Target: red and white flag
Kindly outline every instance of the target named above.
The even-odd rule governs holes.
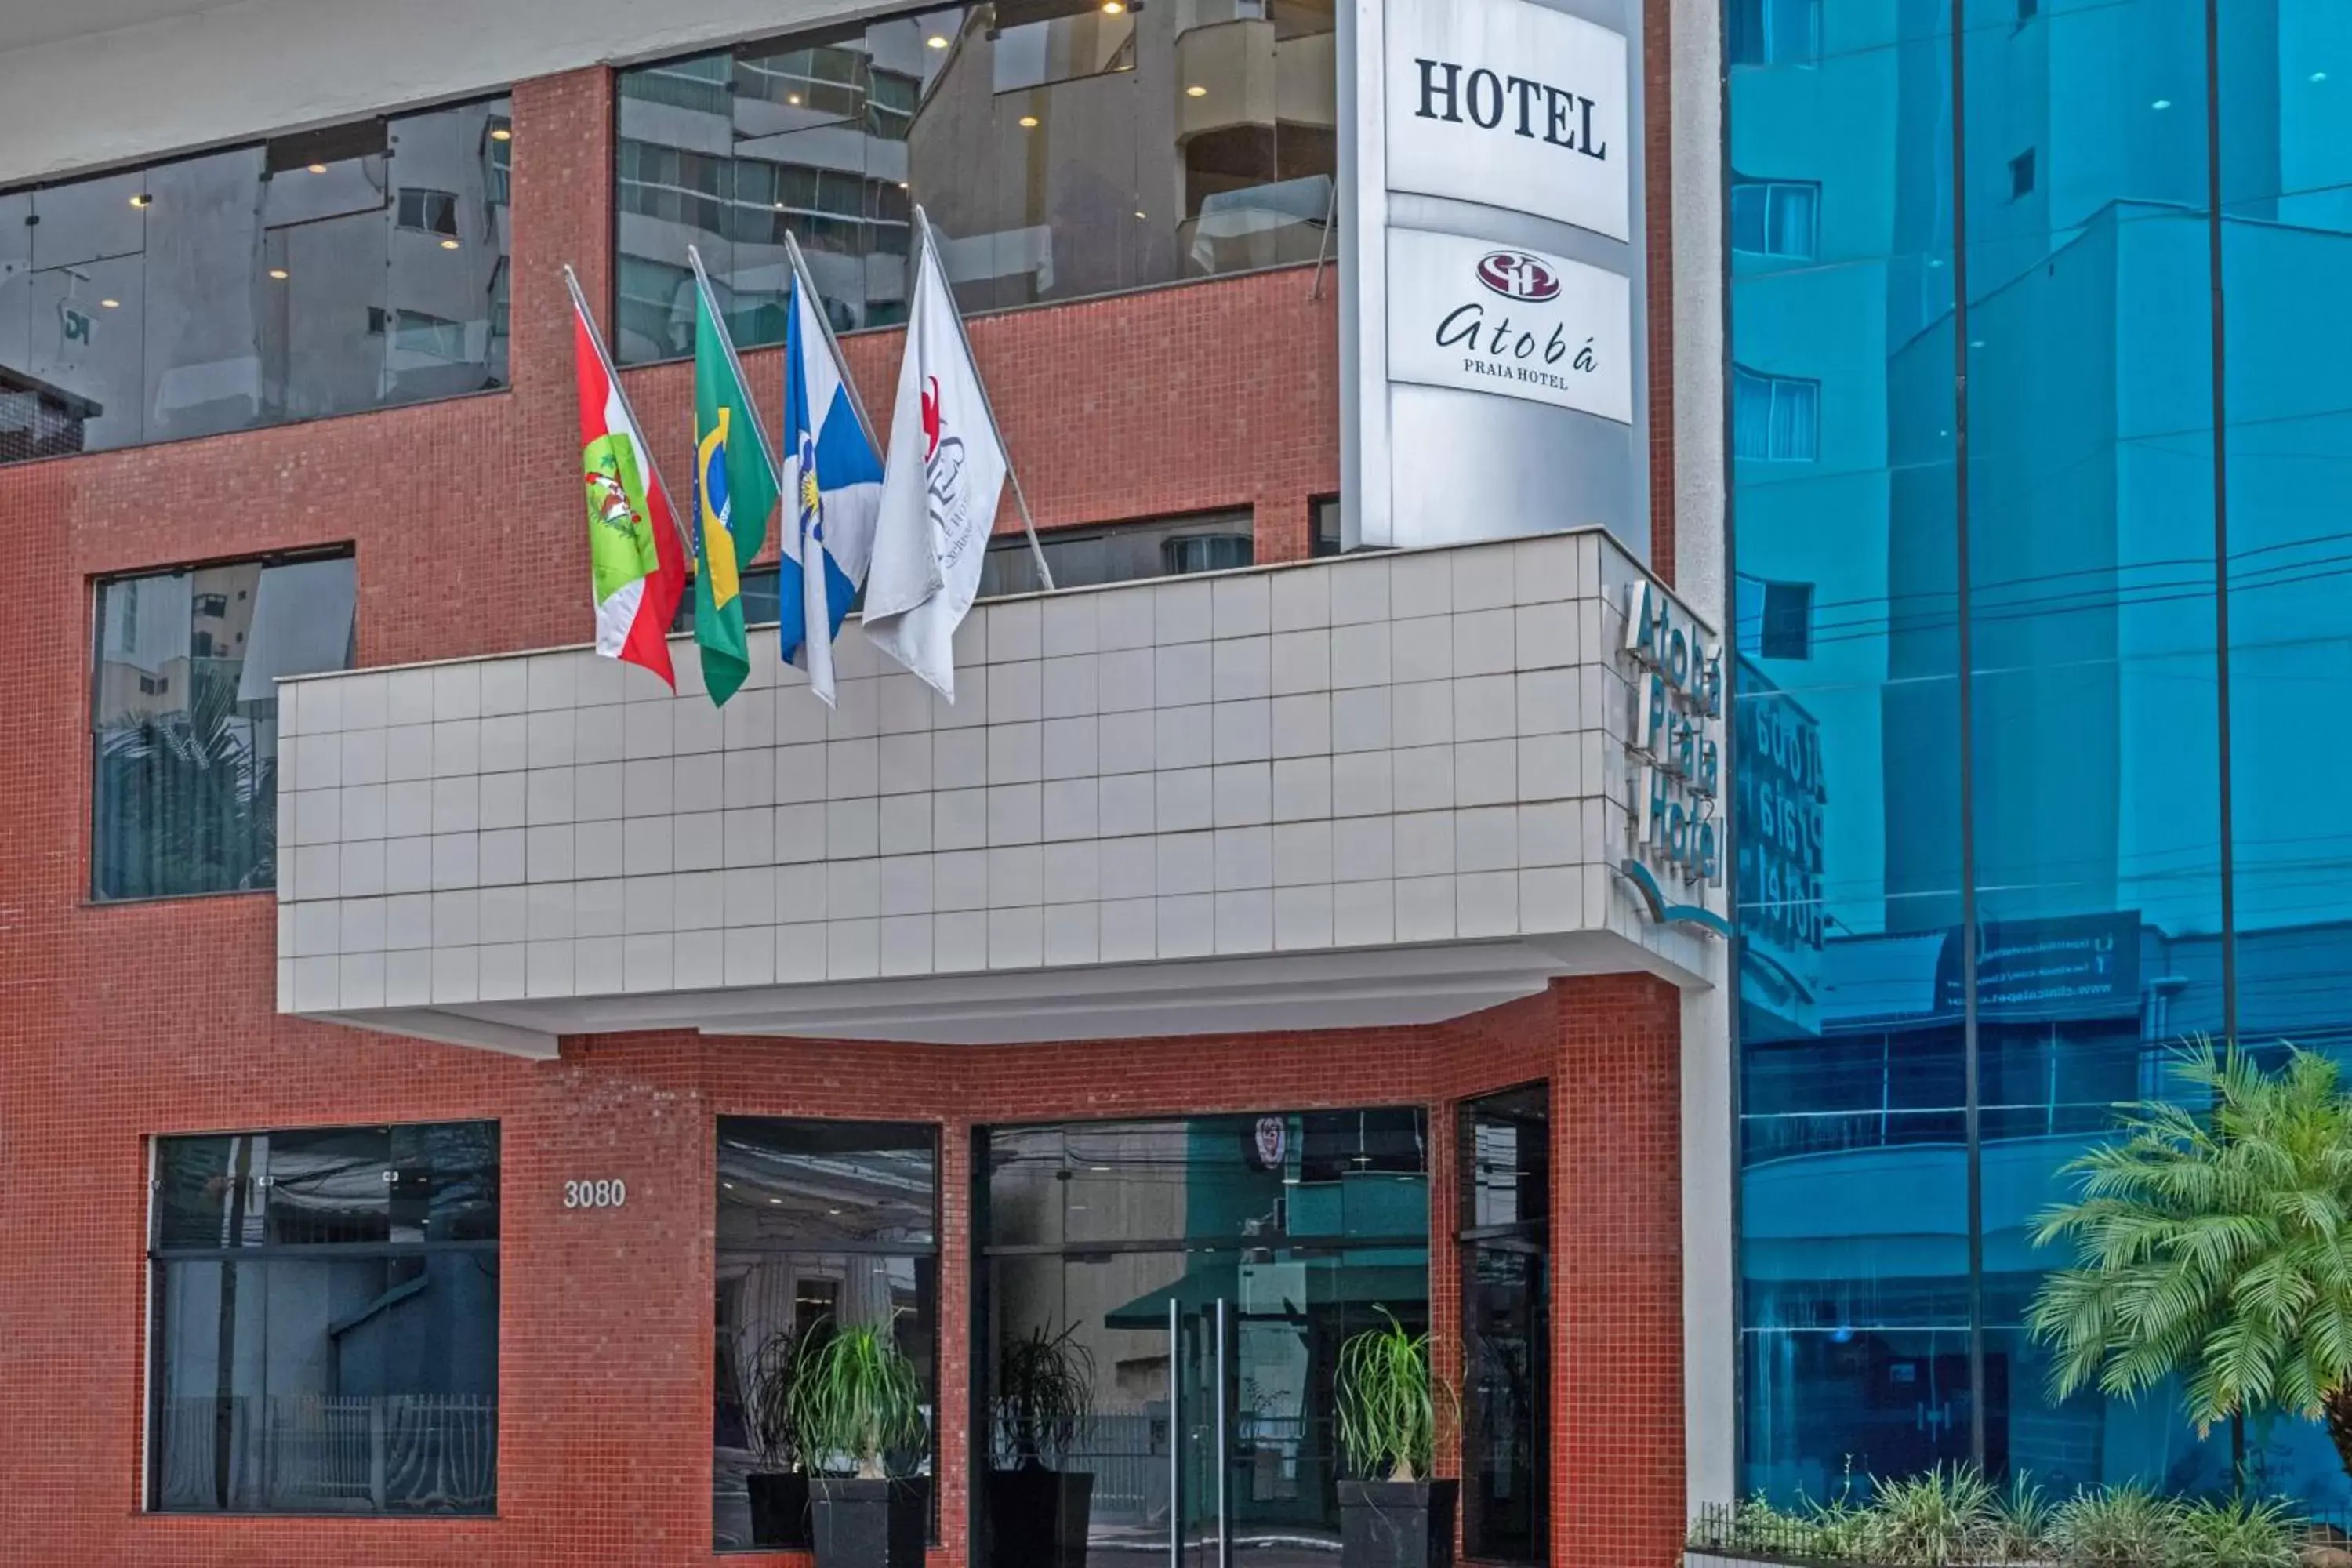
[[[974,601],[1009,463],[927,223],[918,220],[922,246],[866,586],[863,622],[867,639],[952,701],[956,693],[951,637]]]

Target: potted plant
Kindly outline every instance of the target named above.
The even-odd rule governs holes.
[[[742,1405],[755,1467],[746,1477],[753,1545],[807,1549],[810,1545],[810,1496],[806,1450],[793,1424],[791,1397],[799,1361],[810,1345],[811,1337],[790,1328],[770,1334],[753,1355],[743,1374]]]
[[[1003,1350],[993,1392],[997,1453],[1006,1463],[992,1470],[985,1483],[988,1511],[998,1562],[1045,1568],[1085,1568],[1093,1474],[1056,1468],[1087,1429],[1092,1412],[1094,1363],[1087,1348],[1074,1342],[1075,1325],[1051,1334],[1041,1326]]]
[[[810,1466],[814,1550],[818,1568],[919,1568],[922,1561],[922,1498],[911,1489],[896,1500],[887,1465],[890,1454],[923,1447],[928,1436],[919,1374],[897,1341],[894,1320],[824,1328],[795,1358],[787,1403],[791,1426]]]
[[[1449,1411],[1453,1394],[1432,1373],[1429,1334],[1411,1334],[1383,1309],[1387,1325],[1354,1335],[1342,1345],[1336,1371],[1335,1397],[1341,1447],[1354,1477],[1339,1482],[1343,1568],[1452,1568],[1458,1483],[1431,1478],[1443,1397]]]

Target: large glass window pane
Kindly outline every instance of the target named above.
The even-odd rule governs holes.
[[[681,355],[690,348],[689,244],[702,256],[739,343],[781,341],[788,232],[799,241],[834,326],[844,331],[904,320],[913,204],[925,204],[960,301],[969,310],[1013,306],[1316,258],[1325,244],[1336,165],[1336,37],[1331,0],[1197,0],[1108,14],[1099,7],[1007,0],[1002,5],[946,7],[623,71],[615,172],[620,240],[621,359],[637,361]]]
[[[0,196],[0,461],[215,433],[500,386],[506,380],[510,108],[501,100],[282,136],[263,143]]]
[[[150,1424],[150,1506],[170,1511],[414,1513],[489,1512],[495,1509],[499,1270],[497,1246],[498,1127],[467,1123],[158,1139],[157,1184],[152,1268],[155,1373]],[[436,1223],[463,1214],[469,1224]]]
[[[2218,1023],[2218,988],[2191,977],[2221,931],[2212,419],[2203,0],[2129,0],[2125,5],[2051,6],[2020,49],[2007,10],[1986,4],[1968,34],[1968,506],[1976,889],[1978,1059],[1982,1110],[1985,1462],[2059,1488],[2136,1479],[2174,1486],[2224,1482],[2227,1450],[2203,1447],[2214,1468],[2197,1471],[2175,1400],[2046,1402],[2049,1352],[2027,1342],[2021,1315],[2044,1271],[2065,1259],[2032,1244],[2035,1217],[2066,1191],[2059,1169],[2103,1133],[2112,1104],[2161,1087],[2141,1066],[2170,1032]]]
[[[808,1546],[807,1477],[828,1459],[802,1450],[773,1415],[796,1356],[836,1328],[887,1323],[915,1367],[931,1431],[937,1431],[939,1131],[929,1125],[723,1117],[719,1121],[712,1508],[715,1543],[721,1548]],[[933,1438],[918,1451],[890,1457],[907,1527],[936,1535]]]
[[[1951,59],[1948,9],[1754,6],[1730,14],[1732,58],[1760,62],[1729,78],[1730,159],[1807,189],[1816,264],[1794,268],[1771,252],[1787,235],[1759,198],[1732,269],[1735,571],[1753,582],[1736,678],[1738,905],[1741,925],[1743,1489],[1826,1497],[1846,1472],[1895,1475],[1970,1454],[1964,1039],[1949,972],[1959,947],[1960,890]]]
[[[1472,1100],[1462,1106],[1459,1140],[1465,1360],[1463,1455],[1465,1545],[1479,1560],[1537,1563],[1548,1558],[1549,1400],[1549,1234],[1550,1161],[1548,1089],[1538,1086]]]
[[[2231,732],[2239,1035],[2257,1046],[2284,1039],[2344,1057],[2352,1047],[2352,880],[2345,872],[2348,844],[2327,797],[2352,762],[2340,715],[2352,699],[2352,604],[2343,591],[2351,560],[2341,498],[2352,481],[2352,301],[2332,282],[2352,258],[2352,13],[2331,0],[2222,0],[2219,18],[2226,420]],[[2342,1468],[2315,1423],[2277,1420],[2249,1429],[2264,1482],[2326,1515],[2352,1507]]]
[[[275,563],[247,562],[102,582],[98,590],[93,679],[93,892],[101,900],[267,889],[276,881],[277,678],[351,667],[356,587],[351,556]]]

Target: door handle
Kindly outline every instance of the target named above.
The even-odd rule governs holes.
[[[1215,1491],[1217,1516],[1216,1533],[1217,1552],[1216,1568],[1232,1568],[1233,1553],[1229,1482],[1232,1468],[1231,1414],[1237,1392],[1229,1373],[1228,1349],[1231,1339],[1228,1300],[1219,1297],[1214,1307],[1215,1360]]]
[[[1172,1293],[1168,1304],[1169,1536],[1168,1568],[1184,1568],[1182,1543],[1182,1479],[1185,1435],[1182,1418],[1182,1384],[1181,1326],[1180,1307]]]

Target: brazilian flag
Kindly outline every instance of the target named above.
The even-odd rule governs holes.
[[[697,514],[692,532],[697,558],[695,630],[707,689],[714,704],[723,705],[748,676],[749,658],[739,574],[760,553],[779,494],[779,480],[735,351],[709,286],[698,267],[695,378]]]

